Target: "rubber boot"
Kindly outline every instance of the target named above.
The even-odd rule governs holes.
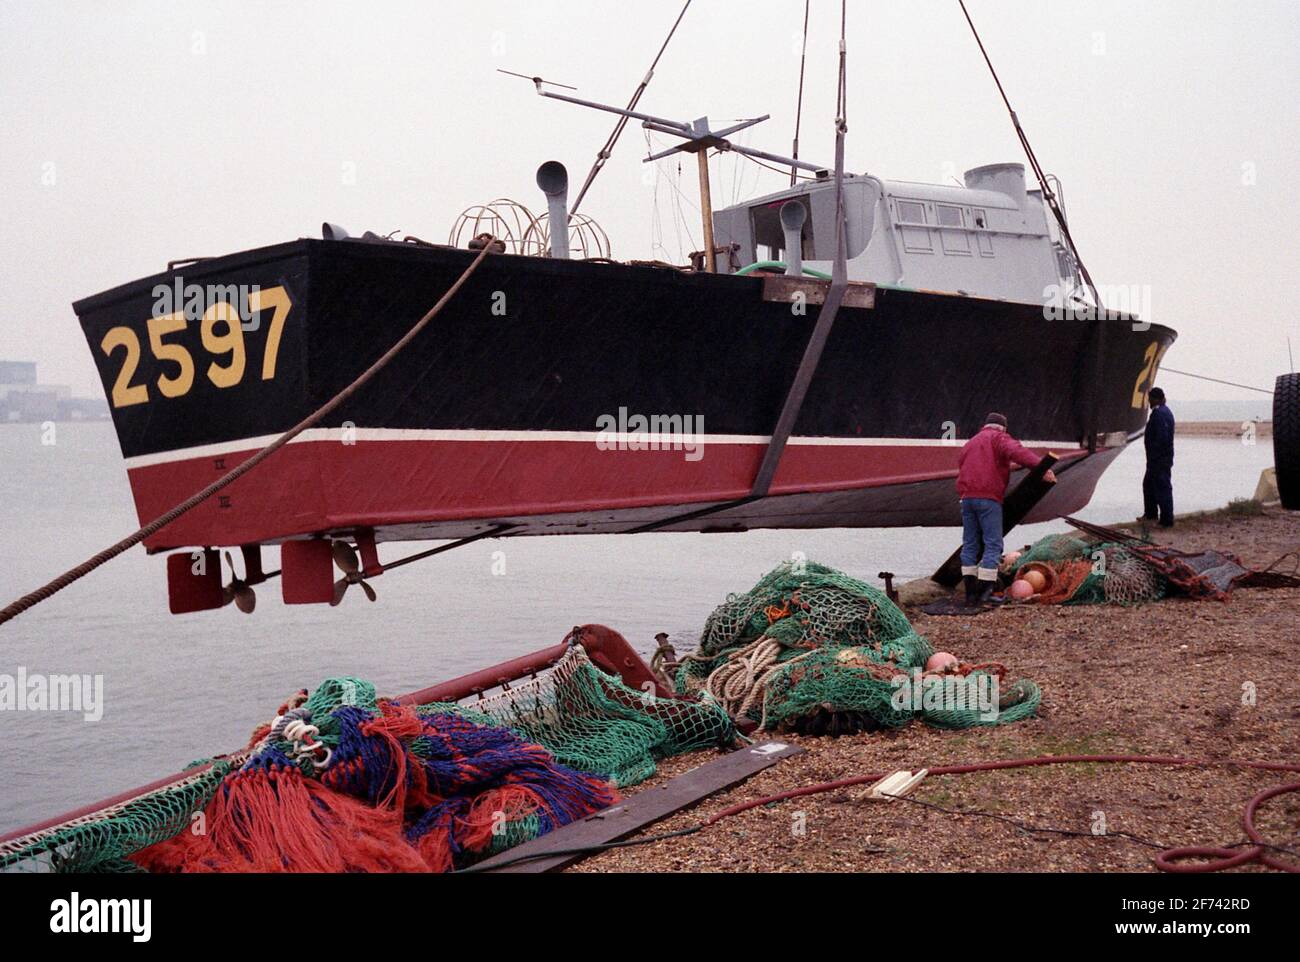
[[[996,581],[978,581],[978,588],[973,604],[980,606],[990,604],[993,600],[993,596],[996,586]]]
[[[965,592],[965,606],[973,606],[976,602],[976,598],[978,594],[978,578],[974,575],[963,575],[963,581]]]

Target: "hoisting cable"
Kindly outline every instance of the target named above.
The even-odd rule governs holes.
[[[621,115],[604,145],[598,153],[596,159],[570,209],[570,217],[576,214],[588,190],[612,153],[614,148],[630,118],[626,115]],[[626,111],[634,110],[647,87],[661,58],[692,1],[687,0],[646,73],[627,104]]]
[[[957,0],[1006,107],[1023,150],[1030,164],[1044,199],[1053,215],[1078,267],[1080,275],[1092,295],[1097,313],[1096,349],[1093,360],[1091,402],[1090,406],[1087,445],[1090,452],[1096,450],[1100,416],[1100,384],[1105,353],[1105,309],[1098,290],[1083,260],[1069,228],[1064,214],[1012,105],[963,0]]]
[[[298,435],[317,424],[355,394],[417,337],[454,296],[477,269],[490,251],[490,243],[485,246],[441,298],[400,339],[353,381],[315,411],[223,476],[130,535],[62,574],[45,585],[21,597],[0,611],[0,624],[8,622],[36,604],[46,599],[153,534],[247,473]]]
[[[1011,119],[1017,135],[1041,190],[1074,256],[1082,277],[1092,294],[1098,310],[1102,308],[1100,297],[1069,230],[1066,218],[1055,194],[1051,189],[1046,176],[1037,159],[1032,147],[1003,86],[963,0],[958,0],[959,4]]]
[[[799,146],[807,46],[807,38],[809,22],[810,0],[805,0],[805,8],[802,37],[802,46],[800,66],[795,124],[792,148],[792,159],[798,160],[799,154]],[[790,171],[790,186],[794,187],[798,181],[797,167],[791,166]]]

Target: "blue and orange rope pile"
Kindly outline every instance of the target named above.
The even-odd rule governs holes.
[[[0,842],[0,870],[75,872],[187,871],[442,871],[458,869],[606,807],[617,799],[617,790],[653,775],[658,759],[704,748],[730,745],[736,734],[731,718],[711,699],[659,699],[595,668],[581,646],[574,646],[549,670],[469,705],[450,703],[407,705],[376,697],[373,685],[355,678],[328,679],[309,695],[305,689],[281,706],[274,719],[255,731],[246,750],[192,767],[194,774]]]
[[[506,728],[481,725],[441,705],[407,707],[374,697],[373,687],[355,679],[328,680],[300,705],[286,704],[274,723],[255,731],[247,762],[223,779],[187,830],[128,856],[137,867],[152,871],[219,872],[258,871],[448,871],[606,807],[619,797],[606,779],[557,764],[549,752]]]

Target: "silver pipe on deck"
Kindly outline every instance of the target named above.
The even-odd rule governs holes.
[[[786,276],[802,276],[802,230],[807,214],[805,206],[799,201],[791,200],[782,205],[779,213],[784,236]]]
[[[547,198],[550,245],[550,253],[553,258],[569,259],[567,192],[568,182],[567,171],[564,165],[557,161],[547,161],[539,167],[536,176],[536,182]]]

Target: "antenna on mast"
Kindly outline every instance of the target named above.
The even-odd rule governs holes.
[[[823,166],[735,144],[728,140],[728,136],[769,119],[770,115],[751,118],[719,130],[712,129],[706,116],[689,122],[674,120],[584,99],[544,89],[544,86],[558,86],[538,77],[527,77],[521,74],[511,74],[532,80],[540,96],[611,113],[642,121],[642,128],[682,138],[682,143],[644,158],[642,162],[652,162],[679,152],[696,153],[699,166],[701,206],[704,230],[706,271],[715,272],[711,194],[709,183],[708,150],[731,151],[747,156],[767,160],[780,165],[817,172],[825,170]]]
[[[538,85],[545,84],[571,90],[577,91],[578,87],[550,81],[546,81],[540,77],[527,75],[507,70],[501,68],[497,68],[497,72],[507,75],[529,80]]]

